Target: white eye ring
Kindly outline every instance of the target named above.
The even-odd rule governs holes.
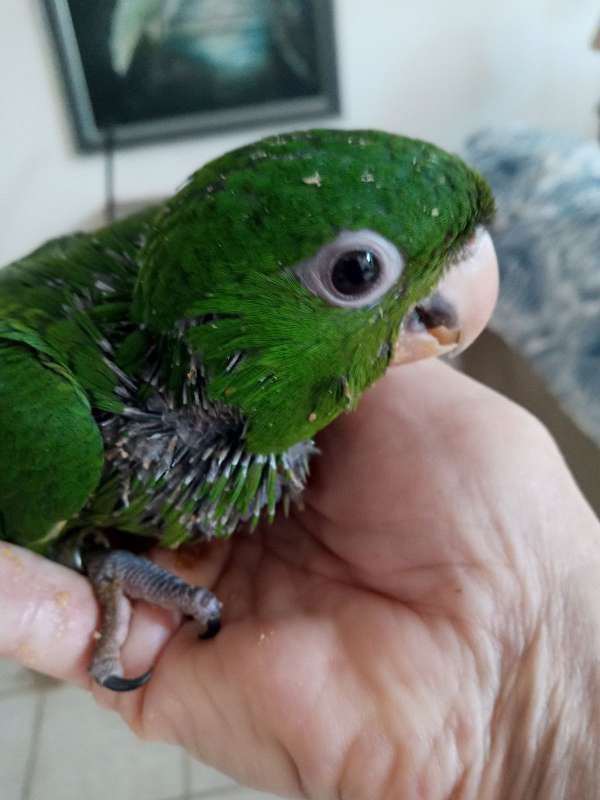
[[[392,242],[372,230],[364,229],[357,231],[343,231],[331,242],[322,247],[315,256],[300,263],[294,269],[295,274],[308,289],[331,305],[346,308],[363,308],[371,306],[378,302],[399,279],[404,267],[404,258]],[[364,288],[360,287],[360,281],[352,280],[357,278],[356,259],[354,259],[354,275],[349,276],[348,285],[352,287],[352,291],[347,293],[340,290],[340,282],[334,274],[335,266],[339,268],[343,258],[356,255],[367,271]],[[348,263],[351,268],[353,259],[349,258]]]

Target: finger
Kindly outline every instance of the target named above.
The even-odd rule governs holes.
[[[87,671],[99,621],[98,606],[86,577],[14,545],[0,541],[0,655],[13,659],[27,667],[51,676],[89,688],[92,683]],[[138,603],[135,607],[130,633],[123,652],[123,661],[127,675],[138,675],[150,668],[180,622],[178,615]]]
[[[315,473],[308,494],[309,502],[324,506],[328,513],[338,518],[347,510],[349,514],[372,514],[374,509],[389,509],[393,518],[398,505],[414,498],[413,491],[452,491],[458,470],[471,468],[463,458],[474,433],[478,434],[481,447],[498,426],[488,425],[493,407],[499,420],[509,402],[441,362],[428,361],[408,365],[392,370],[364,396],[356,412],[339,418],[321,434],[318,443],[323,455],[315,460]],[[487,419],[487,429],[482,423]],[[328,480],[335,474],[336,480]]]
[[[307,494],[308,511],[315,509],[328,523],[313,521],[327,547],[349,562],[378,578],[391,569],[390,582],[393,586],[399,568],[435,563],[477,560],[499,555],[483,551],[483,543],[494,549],[502,544],[491,528],[494,520],[504,519],[525,499],[528,475],[537,473],[530,454],[536,452],[537,438],[531,434],[528,416],[505,399],[440,362],[430,361],[393,370],[365,396],[357,412],[336,421],[317,441],[323,455],[315,461],[313,481]],[[514,441],[521,443],[528,453],[515,454]],[[364,532],[369,531],[367,544]]]
[[[13,659],[28,667],[52,676],[82,685],[89,685],[86,668],[90,653],[90,646],[97,623],[97,607],[89,584],[82,576],[26,550],[0,541],[0,604],[2,611],[0,618],[0,655]]]
[[[157,547],[152,550],[150,554],[151,558],[164,568],[175,573],[189,583],[196,586],[214,587],[225,568],[231,551],[231,540],[217,539],[182,546],[175,550],[169,550]]]
[[[353,567],[353,579],[382,591],[396,592],[402,586],[402,600],[441,598],[439,576],[445,575],[444,587],[450,592],[460,584],[463,603],[469,599],[455,575],[501,573],[506,567],[512,577],[523,573],[532,562],[531,553],[558,545],[555,527],[552,541],[548,541],[548,529],[540,522],[564,518],[565,508],[584,508],[578,491],[552,439],[538,421],[515,404],[441,362],[429,361],[394,369],[367,394],[356,413],[337,420],[317,441],[323,455],[315,461],[313,481],[307,495],[308,512],[316,515],[307,521],[328,549]],[[562,530],[569,531],[575,526],[565,520]]]

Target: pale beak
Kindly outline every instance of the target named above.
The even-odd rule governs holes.
[[[495,251],[490,235],[484,228],[479,228],[467,248],[464,258],[449,270],[432,295],[418,304],[403,320],[391,364],[401,364],[451,353],[457,354],[465,350],[479,335],[489,320],[496,302],[498,291],[498,269]]]

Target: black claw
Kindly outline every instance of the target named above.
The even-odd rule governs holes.
[[[126,679],[118,676],[112,675],[102,680],[96,681],[103,687],[116,692],[127,692],[137,689],[146,684],[152,674],[152,670],[150,670],[137,678],[130,679]]]
[[[219,632],[221,628],[221,621],[219,617],[210,618],[207,624],[206,629],[203,633],[199,635],[199,640],[207,640],[212,638],[216,636]]]

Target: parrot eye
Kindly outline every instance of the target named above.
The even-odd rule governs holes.
[[[404,262],[402,255],[390,241],[373,231],[363,230],[355,232],[344,231],[332,242],[324,246],[314,257],[299,264],[295,269],[295,273],[309,290],[321,297],[331,305],[349,308],[364,308],[375,304],[398,280],[402,273]]]
[[[356,250],[343,255],[335,262],[331,274],[331,284],[341,295],[355,296],[363,293],[377,283],[381,273],[381,268],[378,258],[371,250]]]

